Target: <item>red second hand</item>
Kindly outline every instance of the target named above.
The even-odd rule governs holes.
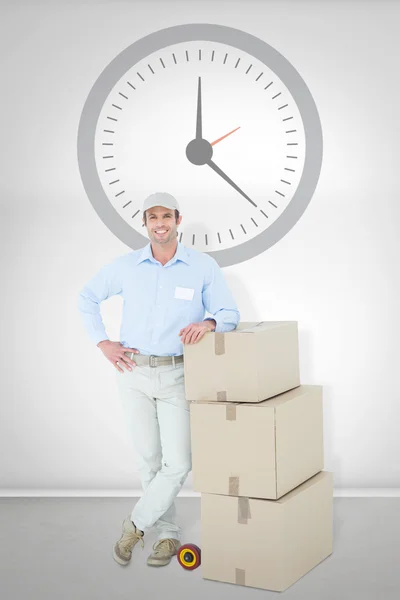
[[[239,129],[241,127],[237,127],[237,128],[233,130],[211,143],[211,147],[212,146],[219,142]]]

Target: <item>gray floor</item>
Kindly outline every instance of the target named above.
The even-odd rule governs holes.
[[[192,599],[206,597],[211,600],[284,597],[288,599],[327,600],[398,600],[400,596],[400,498],[334,498],[334,553],[284,592],[280,593],[202,579],[201,566],[192,572],[182,569],[175,557],[168,566],[160,568],[149,567],[144,563],[156,538],[152,532],[147,533],[144,551],[139,545],[135,547],[132,562],[126,568],[117,564],[111,554],[113,543],[120,537],[122,520],[131,510],[137,499],[113,498],[0,498],[0,597],[5,600],[54,600],[92,600],[127,600],[151,598]],[[200,531],[200,498],[178,497],[176,501],[184,534],[182,542],[197,543],[201,548]]]

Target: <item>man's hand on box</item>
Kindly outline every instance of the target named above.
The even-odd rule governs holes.
[[[183,344],[190,344],[197,343],[204,335],[207,332],[214,330],[215,326],[213,321],[207,320],[209,321],[203,321],[199,323],[195,323],[191,324],[184,328],[180,330],[179,335]]]

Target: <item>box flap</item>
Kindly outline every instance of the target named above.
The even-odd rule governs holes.
[[[333,473],[328,471],[322,471],[317,474],[313,476],[305,482],[304,482],[291,491],[286,494],[279,499],[272,501],[281,504],[283,504],[287,502],[295,496],[300,493],[306,490],[306,489],[319,483],[322,479],[333,478]],[[272,500],[264,500],[266,501],[270,501]]]
[[[321,386],[311,385],[300,385],[293,389],[270,398],[259,402],[237,402],[215,401],[204,399],[196,401],[191,401],[197,404],[231,405],[234,406],[250,406],[256,408],[268,408],[270,409],[275,408],[282,404],[300,396],[307,394],[313,389],[322,387]]]
[[[297,323],[297,321],[274,321],[252,322],[244,322],[239,323],[237,327],[229,333],[256,333],[260,331],[264,331],[270,329],[283,326],[283,325]]]

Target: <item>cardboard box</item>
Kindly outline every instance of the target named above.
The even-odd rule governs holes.
[[[225,333],[208,332],[195,344],[184,344],[184,359],[185,391],[188,401],[204,400],[236,402],[259,402],[300,385],[298,339],[297,321],[283,321],[281,322],[241,322],[235,330]]]
[[[322,386],[302,385],[294,389],[259,403],[197,402],[190,402],[193,490],[201,492],[269,499],[279,498],[324,468]]]
[[[201,494],[201,566],[203,578],[275,591],[283,591],[295,582],[332,553],[332,540],[333,476],[331,472],[322,471],[278,500],[266,500],[210,494]]]

